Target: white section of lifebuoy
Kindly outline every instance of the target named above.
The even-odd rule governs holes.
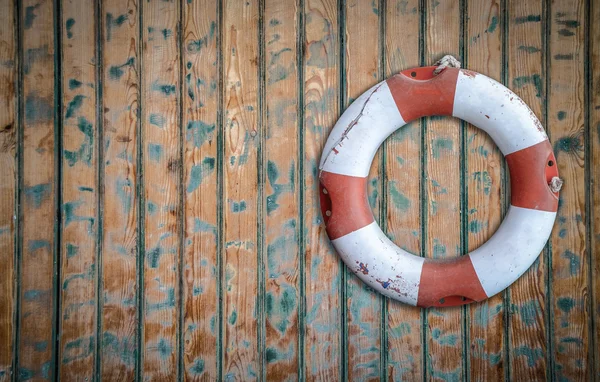
[[[472,263],[487,296],[491,297],[505,289],[520,277],[534,262],[544,247],[552,229],[557,212],[551,212],[510,206],[506,215],[501,225],[491,238],[481,246],[469,254]]]
[[[453,116],[464,120],[480,128],[488,133],[505,156],[516,151],[532,146],[547,139],[547,135],[536,116],[526,104],[512,91],[496,81],[479,73],[465,72],[474,74],[469,76],[460,70],[457,81],[454,102]]]
[[[364,93],[354,101],[342,115],[334,127],[325,145],[319,169],[333,173],[364,178],[368,175],[373,158],[382,142],[392,133],[405,123],[399,112],[386,81],[382,81]]]
[[[373,222],[365,227],[332,241],[334,247],[348,267],[362,280],[374,289],[387,296],[411,305],[417,305],[419,285],[423,264],[425,259],[411,254],[396,246],[381,230],[377,223]]]

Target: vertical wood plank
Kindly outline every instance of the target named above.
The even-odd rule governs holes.
[[[581,0],[552,1],[549,11],[550,32],[548,44],[549,80],[548,105],[548,128],[553,144],[559,172],[565,183],[561,192],[556,224],[551,237],[552,272],[551,279],[552,294],[551,299],[552,328],[551,335],[552,346],[551,351],[553,375],[559,380],[589,380],[591,371],[589,353],[588,300],[589,265],[586,256],[586,194],[584,125],[585,121],[584,89],[586,80],[584,67],[585,59],[585,1]]]
[[[546,359],[547,343],[548,313],[546,308],[548,296],[546,286],[547,274],[549,265],[547,253],[545,249],[529,270],[510,287],[509,292],[511,306],[508,323],[509,333],[508,345],[509,351],[510,377],[516,380],[547,380],[547,363]],[[508,0],[507,5],[508,19],[507,64],[507,84],[531,109],[544,125],[546,125],[544,92],[545,86],[545,74],[544,29],[542,1],[527,2]]]
[[[260,164],[266,171],[264,225],[266,244],[265,275],[266,287],[266,380],[298,379],[298,307],[301,296],[299,289],[299,254],[298,249],[299,227],[298,217],[299,209],[299,189],[297,185],[299,160],[298,153],[298,76],[296,39],[297,35],[297,3],[266,0],[264,20],[265,30],[264,38],[266,67],[265,82],[266,129],[265,133],[264,162]]]
[[[181,166],[180,151],[179,90],[179,50],[178,37],[179,5],[177,1],[145,1],[143,9],[142,72],[141,116],[143,139],[144,201],[145,205],[144,222],[145,255],[144,266],[143,361],[144,379],[159,380],[176,380],[178,376],[178,364],[179,292],[180,225],[179,221],[180,205],[180,171]]]
[[[304,129],[304,174],[305,202],[303,207],[305,240],[305,292],[306,310],[305,371],[307,380],[338,380],[342,378],[340,365],[342,356],[340,329],[342,304],[340,300],[341,286],[341,263],[326,234],[320,209],[318,179],[318,165],[324,144],[339,114],[339,44],[338,5],[335,0],[305,0],[305,40],[304,83],[305,120]]]
[[[386,141],[386,170],[387,186],[385,191],[387,196],[387,235],[399,246],[412,254],[420,255],[422,250],[420,194],[421,166],[421,120],[403,126]],[[422,309],[406,305],[393,300],[388,300],[388,362],[388,378],[393,381],[421,379],[423,374],[423,332]],[[422,11],[419,0],[396,0],[387,2],[385,21],[385,36],[386,78],[403,70],[420,65],[420,42],[422,38],[420,31],[420,15]]]
[[[18,370],[18,379],[52,379],[57,375],[54,367],[55,349],[55,308],[56,300],[54,284],[55,280],[56,243],[55,234],[57,200],[55,154],[57,146],[55,108],[56,103],[55,86],[55,47],[54,5],[51,0],[29,0],[22,2],[20,18],[22,41],[23,101],[24,107],[23,133],[22,220],[22,247],[20,285],[20,300]]]
[[[467,161],[466,183],[467,187],[467,229],[466,236],[469,253],[486,242],[496,230],[501,222],[504,208],[502,154],[489,136],[482,130],[469,124],[466,131],[466,157],[462,159]],[[504,308],[503,293],[486,300],[469,306],[470,323],[469,336],[471,345],[469,353],[471,380],[503,380],[505,364]],[[471,0],[466,4],[468,15],[464,44],[466,52],[465,62],[468,69],[483,73],[487,76],[501,82],[502,78],[502,33],[504,24],[502,18],[499,0],[484,2]]]
[[[138,246],[138,197],[137,166],[139,123],[139,68],[139,5],[136,1],[104,0],[102,6],[103,82],[102,86],[104,113],[103,139],[104,161],[101,165],[104,178],[103,268],[102,273],[103,278],[101,375],[103,379],[118,380],[132,380],[135,376],[136,362],[139,352],[137,343],[138,323],[137,291],[139,287],[137,279],[137,259],[141,252]]]
[[[591,361],[595,372],[591,379],[600,380],[600,260],[600,180],[596,177],[600,172],[600,43],[600,23],[594,21],[600,20],[600,2],[592,0],[588,18],[589,22],[587,40],[589,50],[586,59],[588,63],[588,82],[589,90],[588,109],[589,117],[588,126],[590,135],[589,144],[589,152],[591,156],[588,181],[590,186],[590,212],[591,248],[589,248],[591,259],[590,270],[592,278],[591,293],[592,302],[591,307],[592,346],[590,350],[593,357]]]
[[[258,286],[257,277],[258,239],[257,235],[258,165],[259,134],[265,133],[258,130],[258,61],[259,9],[257,0],[250,0],[241,4],[233,0],[227,0],[224,5],[223,13],[224,25],[224,43],[223,47],[225,78],[224,83],[224,201],[223,205],[224,227],[224,305],[223,309],[224,345],[223,375],[225,379],[253,380],[257,378],[260,371],[257,341],[259,313],[257,304]]]
[[[16,227],[15,214],[15,198],[17,191],[16,175],[17,167],[16,159],[17,135],[17,126],[15,102],[17,84],[16,67],[16,52],[15,3],[6,1],[0,4],[0,69],[0,180],[0,239],[0,264],[2,264],[4,276],[0,281],[0,304],[3,308],[0,312],[0,381],[7,381],[12,378],[13,350],[14,346],[15,284],[15,231]]]
[[[185,231],[184,287],[183,292],[185,317],[184,322],[184,366],[186,379],[197,381],[203,379],[218,380],[219,350],[222,346],[219,337],[220,318],[219,313],[219,296],[220,274],[217,256],[220,220],[218,210],[222,208],[220,202],[217,157],[222,149],[218,145],[217,135],[221,131],[217,124],[219,109],[219,53],[217,49],[218,28],[217,1],[194,0],[185,4],[183,14],[183,59],[185,74],[182,93],[183,111],[182,129],[185,127],[184,183],[185,191],[184,211]]]
[[[98,187],[97,180],[98,156],[96,100],[96,26],[95,1],[64,0],[62,4],[61,26],[62,84],[62,123],[63,127],[62,170],[61,272],[60,285],[61,312],[59,365],[61,378],[70,379],[82,378],[92,380],[95,372],[96,337],[97,275],[96,248],[98,228]]]
[[[426,223],[426,256],[432,258],[442,258],[462,255],[461,240],[461,199],[462,195],[461,168],[461,140],[462,136],[460,122],[446,118],[433,117],[426,121],[425,137],[426,155],[425,179]],[[427,309],[427,324],[426,328],[427,340],[428,367],[427,372],[430,378],[447,380],[464,378],[463,357],[463,346],[464,336],[462,307],[454,308]],[[427,4],[427,21],[425,61],[428,65],[434,63],[445,54],[451,54],[460,58],[461,20],[460,0],[448,0],[444,1],[430,0]]]
[[[346,295],[346,314],[347,336],[345,345],[348,353],[346,366],[348,378],[352,380],[376,380],[380,379],[381,321],[381,297],[364,283],[344,266]],[[345,38],[344,51],[345,69],[344,78],[346,89],[344,108],[348,106],[365,91],[379,82],[379,22],[379,5],[377,1],[369,2],[358,0],[345,1]],[[374,160],[368,178],[368,196],[370,205],[376,218],[380,215],[379,211],[381,202],[380,194],[382,181],[379,177],[380,160],[378,154]]]

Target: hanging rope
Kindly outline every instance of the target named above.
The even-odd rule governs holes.
[[[552,192],[557,193],[561,190],[563,184],[563,180],[561,178],[557,177],[553,177],[550,182],[549,186]]]
[[[434,75],[438,75],[440,73],[445,69],[448,67],[459,68],[461,67],[461,63],[454,56],[450,55],[445,55],[439,60],[435,63],[436,68],[433,73]]]

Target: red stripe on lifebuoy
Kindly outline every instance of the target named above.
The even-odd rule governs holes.
[[[367,198],[367,178],[348,176],[321,171],[320,178],[321,185],[320,190],[321,207],[329,238],[333,240],[371,224],[374,220]]]
[[[488,297],[485,293],[473,266],[469,256],[459,256],[461,257],[446,260],[440,259],[432,260],[427,258],[423,265],[420,281],[417,305],[423,307],[438,306],[455,306],[483,300]]]
[[[553,177],[558,176],[558,171],[555,157],[552,150],[551,143],[547,140],[524,149],[512,153],[506,156],[506,160],[509,168],[511,187],[511,202],[512,206],[552,212],[556,212],[558,208],[558,193],[553,193],[548,186]]]
[[[452,116],[456,86],[459,70],[455,68],[447,68],[434,77],[433,72],[436,67],[431,66],[406,70],[391,77],[386,80],[397,107],[404,121],[408,122],[422,117],[435,115],[440,116]]]

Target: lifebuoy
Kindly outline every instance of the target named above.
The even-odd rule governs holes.
[[[539,120],[519,97],[501,84],[481,74],[462,69],[446,68],[438,75],[434,75],[435,66],[405,70],[374,86],[353,102],[338,120],[325,145],[319,167],[321,207],[329,238],[346,265],[366,283],[384,295],[411,305],[428,306],[453,306],[483,300],[504,290],[528,269],[542,250],[552,230],[558,206],[558,190],[550,185],[559,181],[556,160],[550,143]],[[488,133],[504,155],[510,172],[511,204],[501,226],[486,243],[467,255],[448,260],[425,259],[406,252],[389,240],[374,220],[367,198],[367,176],[375,154],[381,144],[389,135],[409,121],[432,115],[454,116],[475,125]]]

